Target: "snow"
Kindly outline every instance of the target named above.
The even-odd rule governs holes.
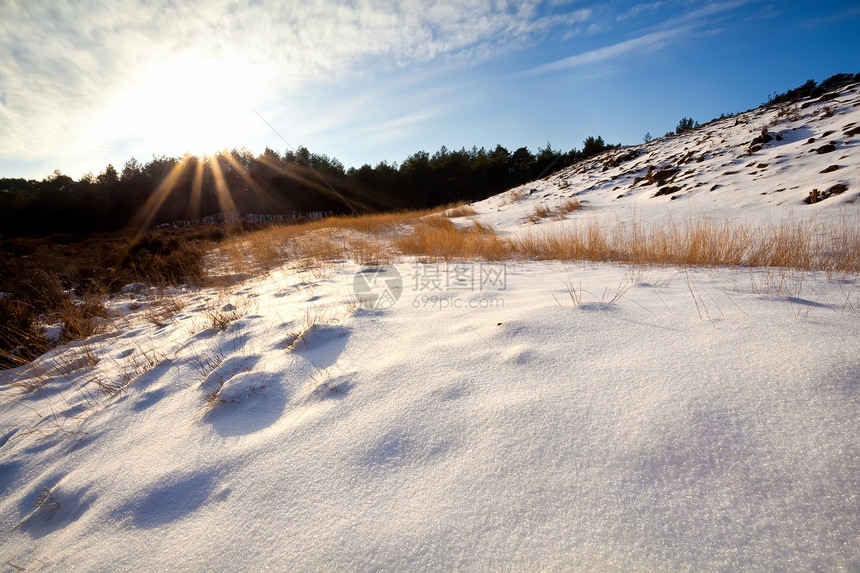
[[[132,287],[111,303],[127,315],[121,329],[57,348],[26,367],[2,373],[9,383],[0,385],[0,562],[29,571],[228,570],[798,570],[860,569],[860,292],[857,277],[780,269],[647,267],[556,262],[460,263],[456,272],[473,271],[476,281],[427,283],[426,276],[455,272],[454,267],[398,260],[403,289],[395,305],[363,309],[352,292],[359,266],[347,263],[310,269],[286,267],[245,281],[233,289],[176,290],[182,309],[160,327],[144,319],[153,291]],[[839,143],[840,170],[822,176],[828,154],[807,154],[801,143],[823,128],[838,129],[859,117],[856,88],[838,100],[835,116],[807,115],[770,133],[796,133],[757,153],[756,162],[769,163],[768,175],[721,176],[724,163],[755,135],[732,118],[705,128],[715,160],[704,160],[685,185],[686,199],[652,198],[656,186],[627,188],[634,175],[626,164],[607,169],[575,167],[530,185],[533,195],[511,203],[509,192],[475,205],[481,220],[508,234],[531,232],[524,215],[544,202],[577,193],[590,207],[536,227],[571,225],[585,217],[655,222],[685,214],[766,222],[806,216],[857,223],[858,164],[855,143]],[[648,145],[649,163],[666,163],[703,135],[701,131]],[[825,188],[831,177],[849,185],[849,191],[812,206],[801,203],[812,187]],[[42,380],[39,391],[24,392],[11,383]],[[125,385],[108,397],[97,385]],[[762,196],[760,188],[787,190]],[[707,191],[718,180],[724,190]]]

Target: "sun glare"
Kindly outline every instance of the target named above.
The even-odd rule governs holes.
[[[180,155],[186,152],[197,154],[211,154],[225,148],[240,147],[249,139],[249,134],[257,129],[254,113],[249,106],[252,102],[260,79],[248,65],[236,60],[219,60],[188,55],[177,57],[153,68],[136,84],[117,97],[99,129],[105,135],[120,132],[124,141],[132,142],[156,155]]]

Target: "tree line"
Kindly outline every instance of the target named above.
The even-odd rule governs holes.
[[[427,208],[452,202],[480,200],[537,178],[619,145],[607,145],[601,137],[587,137],[581,150],[554,151],[550,144],[534,153],[524,146],[512,152],[499,144],[493,149],[449,150],[444,147],[432,154],[422,151],[412,154],[399,164],[386,162],[347,169],[335,158],[311,152],[304,147],[282,153],[268,148],[258,156],[245,149],[235,149],[212,156],[155,157],[144,165],[132,157],[119,171],[110,164],[98,175],[88,174],[76,180],[58,171],[40,181],[17,178],[0,178],[0,234],[18,236],[119,230],[131,226],[145,227],[182,220],[192,220],[227,211],[280,216],[322,212],[341,214]]]

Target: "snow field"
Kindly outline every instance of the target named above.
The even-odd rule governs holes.
[[[400,302],[386,310],[368,310],[353,305],[348,285],[357,268],[343,267],[314,283],[283,271],[244,287],[248,313],[221,330],[188,326],[206,306],[194,292],[173,323],[161,329],[144,323],[91,346],[106,374],[124,340],[136,353],[148,345],[165,357],[118,396],[61,432],[7,436],[3,461],[3,560],[35,569],[265,569],[599,569],[852,568],[860,562],[857,530],[860,452],[856,438],[860,292],[848,282],[799,274],[778,294],[773,270],[638,270],[620,266],[528,263],[509,266],[502,305],[484,309],[415,305],[411,279],[420,266],[398,265],[406,286]],[[4,395],[4,420],[33,421],[32,408],[58,410],[87,373],[78,372],[51,383],[25,405]],[[220,402],[205,410],[204,386],[224,378]],[[43,486],[58,508],[44,507],[27,518]],[[287,349],[298,326],[306,332]]]

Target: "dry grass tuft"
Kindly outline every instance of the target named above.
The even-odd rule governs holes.
[[[583,207],[582,203],[578,200],[569,198],[562,204],[558,211],[560,214],[564,215],[569,213],[575,211],[582,209]]]
[[[121,374],[120,379],[125,387],[138,376],[152,369],[168,357],[159,351],[154,347],[146,348],[142,345],[136,345],[124,359],[122,366],[120,368]]]
[[[317,327],[317,324],[313,322],[308,322],[302,327],[290,331],[285,338],[284,343],[285,350],[291,351],[295,349],[298,344],[302,344],[307,345],[308,337],[311,332]]]
[[[580,201],[569,198],[555,209],[545,204],[538,205],[534,211],[526,215],[526,218],[530,223],[535,224],[546,218],[551,218],[554,220],[563,220],[568,213],[584,208]]]
[[[393,261],[394,255],[389,241],[384,238],[373,236],[360,236],[349,237],[348,244],[348,258],[353,260],[361,265],[374,265],[389,264]]]
[[[550,233],[546,232],[528,235],[510,240],[512,251],[526,258],[543,260],[547,259],[562,260],[608,260],[614,252],[609,245],[604,231],[596,221],[584,225],[560,230]]]
[[[211,348],[203,352],[194,354],[191,359],[197,367],[198,373],[201,377],[200,384],[204,384],[208,375],[215,371],[225,360],[226,354],[220,345],[216,344]]]
[[[460,205],[445,211],[445,216],[451,218],[473,216],[477,214],[476,210],[469,205]]]
[[[97,386],[102,393],[109,397],[117,394],[125,388],[128,384],[128,379],[124,376],[114,379],[105,379],[97,377],[92,379],[91,382]]]
[[[225,404],[230,401],[221,396],[221,392],[223,388],[225,381],[221,380],[217,380],[212,385],[204,394],[203,399],[203,404],[201,414],[201,419],[208,412],[220,404]]]
[[[172,296],[166,296],[152,302],[144,313],[144,319],[158,328],[162,328],[166,326],[174,316],[183,309],[183,303],[179,298]]]
[[[509,243],[500,239],[491,228],[482,226],[474,229],[461,229],[445,218],[431,218],[423,221],[414,226],[411,233],[395,238],[394,243],[399,252],[406,255],[413,255],[424,261],[465,260],[478,259],[492,261],[506,259],[511,253]]]
[[[229,304],[219,308],[213,305],[208,306],[206,310],[206,319],[209,325],[212,327],[222,331],[226,329],[230,324],[242,316],[233,306]]]
[[[205,309],[205,326],[213,328],[221,331],[225,331],[230,324],[249,314],[252,304],[252,299],[246,296],[229,296],[220,292],[216,299],[207,301]]]
[[[55,499],[52,489],[43,486],[41,491],[34,503],[34,507],[38,510],[57,511],[60,507],[59,502]]]
[[[530,195],[530,192],[524,189],[520,188],[512,191],[508,191],[504,199],[504,205],[510,205],[519,201]]]
[[[91,294],[80,300],[76,300],[66,297],[53,314],[55,320],[62,323],[62,330],[60,336],[60,342],[65,342],[87,338],[106,330],[110,323],[108,313],[105,307],[107,296],[103,294]]]
[[[543,219],[548,217],[552,214],[552,210],[548,206],[544,204],[539,204],[533,212],[526,215],[527,220],[533,224],[537,224],[539,222]]]
[[[288,259],[294,261],[332,262],[345,259],[349,246],[343,232],[337,232],[333,230],[321,230],[311,232],[293,238],[287,246]]]
[[[273,226],[226,240],[217,250],[221,257],[233,271],[250,269],[263,271],[288,263],[294,263],[305,267],[340,263],[351,260],[363,265],[390,263],[394,257],[397,240],[414,228],[432,224],[430,220],[447,221],[447,216],[469,216],[476,213],[467,205],[448,205],[437,209],[334,217],[296,224]]]
[[[79,370],[96,366],[101,361],[95,353],[91,345],[85,343],[80,346],[55,358],[57,364],[54,369],[54,373],[67,376]]]

